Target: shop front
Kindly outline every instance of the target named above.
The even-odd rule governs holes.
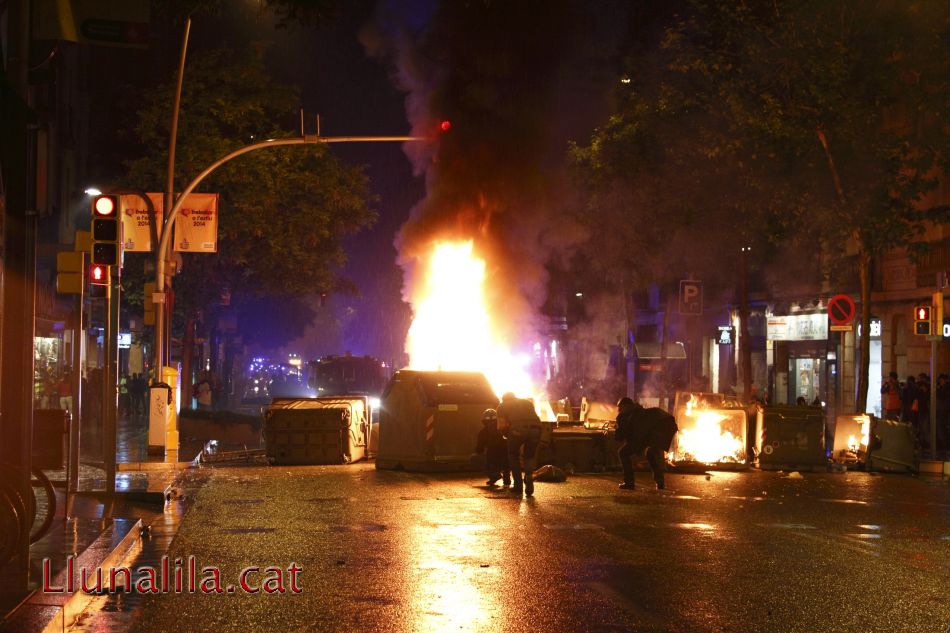
[[[827,404],[834,396],[833,382],[837,373],[836,351],[828,342],[828,318],[825,311],[806,313],[795,313],[784,315],[768,315],[767,320],[767,345],[770,383],[769,394],[771,403],[795,405],[802,397],[807,404],[818,403]]]

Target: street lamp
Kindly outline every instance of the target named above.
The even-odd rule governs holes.
[[[89,187],[84,190],[85,194],[89,196],[98,196],[102,195],[102,191],[96,187]]]

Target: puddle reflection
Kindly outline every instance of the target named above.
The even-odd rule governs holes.
[[[489,563],[502,558],[499,550],[503,546],[492,525],[480,523],[445,523],[445,510],[433,508],[423,514],[422,519],[410,533],[410,555],[415,571],[409,599],[412,606],[412,623],[409,628],[414,631],[478,631],[492,628],[491,620],[499,611],[498,597],[503,589],[500,585],[499,568]]]

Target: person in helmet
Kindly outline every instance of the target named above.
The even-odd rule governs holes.
[[[476,453],[480,454],[484,452],[486,456],[486,474],[488,478],[486,482],[487,486],[494,486],[500,478],[505,486],[509,486],[511,482],[511,473],[508,460],[507,441],[503,433],[498,427],[498,417],[495,409],[486,409],[482,416],[483,428],[478,432],[477,440]]]

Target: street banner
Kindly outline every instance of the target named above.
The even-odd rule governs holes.
[[[203,193],[199,194],[189,194],[181,209],[174,228],[174,250],[180,252],[214,253],[217,249],[218,199],[218,194]]]
[[[163,206],[163,193],[146,193],[147,201],[143,196],[136,194],[122,194],[120,202],[123,236],[123,249],[127,252],[152,252],[151,228],[149,218],[149,206],[152,207],[156,220],[161,217]]]
[[[217,238],[218,194],[206,193],[191,193],[187,198],[180,211],[176,222],[173,249],[180,252],[216,252]],[[125,194],[121,196],[121,213],[124,239],[123,247],[126,252],[149,252],[153,251],[152,238],[152,231],[149,220],[149,209],[151,205],[155,223],[160,223],[163,215],[164,194],[151,192],[144,196],[136,194]]]

